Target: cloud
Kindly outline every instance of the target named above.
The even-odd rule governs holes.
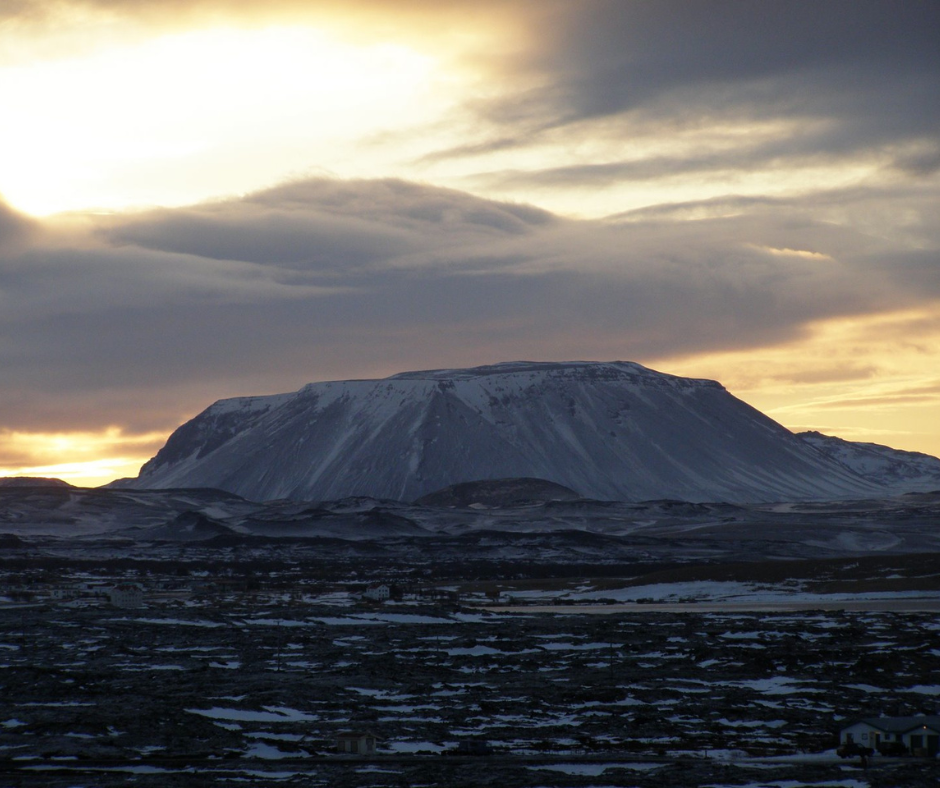
[[[116,218],[101,232],[114,244],[131,244],[151,250],[197,255],[214,259],[270,264],[298,270],[345,271],[376,267],[385,261],[438,248],[477,244],[505,236],[521,235],[555,220],[549,213],[529,206],[496,203],[451,190],[426,188],[399,180],[354,181],[345,182],[320,178],[295,182],[253,194],[240,201],[226,201],[183,209],[155,211],[131,218]]]
[[[940,141],[932,140],[927,143],[902,152],[895,156],[893,163],[895,167],[904,173],[915,176],[924,177],[932,175],[940,171]]]
[[[87,461],[97,459],[103,452],[114,454],[134,453],[143,446],[144,450],[158,450],[166,438],[160,432],[136,436],[125,435],[119,429],[111,427],[102,432],[34,433],[21,433],[8,430],[0,430],[0,468],[5,474],[12,468],[23,468],[40,465],[51,455],[67,452],[74,461]]]
[[[37,233],[37,224],[28,218],[10,208],[0,198],[0,252],[13,250],[20,247]]]
[[[880,396],[866,397],[849,397],[822,403],[815,403],[814,407],[821,409],[855,410],[894,410],[903,405],[936,403],[940,401],[940,393],[907,394],[893,393]]]
[[[772,3],[663,1],[654,3],[589,0],[583,3],[526,7],[531,27],[539,31],[504,67],[504,91],[473,106],[483,121],[480,138],[428,154],[425,159],[478,159],[481,170],[467,181],[471,186],[508,192],[538,188],[602,188],[619,183],[647,183],[666,178],[694,180],[777,171],[792,178],[797,170],[869,171],[890,178],[889,169],[909,178],[931,177],[938,171],[940,144],[940,59],[936,43],[940,30],[940,5],[927,2],[908,3],[902,8],[887,2]],[[506,151],[532,151],[540,146],[555,155],[511,158]],[[818,175],[808,178],[803,191],[817,189]],[[510,162],[510,167],[488,168],[489,161]]]
[[[246,90],[244,106],[236,100],[228,135],[213,138],[198,162],[187,159],[177,175],[170,166],[147,172],[128,162],[121,177],[146,181],[135,193],[137,202],[185,192],[185,183],[212,176],[224,185],[199,195],[253,187],[307,167],[325,166],[347,175],[403,173],[489,195],[544,203],[564,212],[600,214],[583,196],[620,186],[622,207],[663,200],[653,187],[698,188],[700,193],[791,189],[806,193],[831,186],[837,174],[848,181],[935,178],[940,152],[940,58],[936,50],[940,10],[934,2],[827,2],[753,3],[740,0],[689,4],[680,0],[586,0],[418,1],[391,4],[375,0],[339,4],[315,0],[273,0],[262,4],[223,0],[65,0],[4,6],[8,19],[47,25],[44,35],[78,26],[82,40],[99,40],[85,33],[97,24],[105,38],[119,28],[131,40],[179,29],[291,25],[337,32],[344,41],[406,44],[441,65],[434,79],[453,80],[446,96],[437,93],[416,127],[390,129],[384,143],[356,138],[317,147],[311,114],[288,114],[265,153],[252,156],[274,169],[269,178],[232,175],[247,142],[233,132],[257,96]],[[362,239],[364,265],[373,253],[367,226]],[[301,142],[282,131],[296,121]],[[307,105],[299,90],[290,111]],[[138,227],[133,240],[143,242],[146,228]],[[742,188],[735,179],[760,180]],[[190,216],[197,225],[211,217]],[[269,232],[280,232],[273,217]],[[283,146],[284,156],[269,155]]]
[[[563,219],[529,206],[491,201],[449,190],[395,180],[336,181],[313,179],[211,204],[137,214],[85,217],[85,223],[46,224],[16,251],[0,253],[0,362],[5,374],[0,400],[6,429],[41,431],[119,423],[131,433],[171,427],[184,416],[223,396],[291,390],[314,379],[388,374],[405,369],[480,363],[509,358],[624,358],[640,360],[779,344],[801,336],[813,321],[929,303],[929,251],[894,249],[849,227],[814,220],[789,206],[694,221],[667,221],[660,217],[613,222]],[[901,267],[916,274],[896,276]]]
[[[822,368],[814,368],[812,363],[801,369],[784,369],[770,373],[768,377],[775,382],[784,383],[809,384],[842,383],[869,380],[875,377],[879,369],[873,364],[858,364],[850,362],[840,364],[838,359]]]
[[[466,40],[468,31],[483,27],[492,31],[503,28],[524,29],[530,0],[458,0],[447,2],[436,0],[410,0],[390,5],[386,0],[345,0],[341,5],[332,0],[270,0],[264,3],[247,3],[242,0],[5,0],[0,6],[0,21],[20,35],[54,35],[59,46],[71,51],[80,51],[94,45],[98,36],[106,38],[118,30],[124,35],[136,32],[146,35],[212,26],[244,27],[286,24],[305,24],[339,32],[348,40],[374,40],[377,30],[379,36],[398,41],[438,41],[446,47],[452,42],[459,45]],[[543,0],[547,5],[557,0]],[[73,30],[62,30],[66,24]]]
[[[745,1],[689,4],[678,0],[651,3],[599,0],[568,9],[558,24],[548,28],[526,65],[550,76],[547,86],[532,97],[553,107],[558,121],[613,114],[640,108],[654,108],[679,97],[694,109],[744,108],[759,101],[764,108],[809,114],[857,111],[868,119],[890,117],[890,111],[935,89],[940,60],[935,43],[940,21],[940,9],[930,2],[908,3],[902,8],[882,2],[860,4],[846,0],[825,3],[756,4]],[[928,119],[936,116],[937,107],[924,105],[919,115],[919,128],[929,131]],[[891,103],[864,110],[863,101],[876,92]],[[849,90],[838,95],[833,91],[841,86]],[[903,89],[889,94],[890,86]]]
[[[798,139],[776,140],[759,143],[742,142],[734,146],[714,151],[693,152],[685,155],[651,156],[629,160],[567,165],[530,171],[516,170],[477,174],[474,179],[478,182],[503,189],[525,187],[589,186],[600,187],[624,181],[639,182],[743,170],[750,170],[759,167],[797,167],[832,166],[851,151],[837,150],[834,145],[802,133]],[[912,156],[909,164],[903,165],[906,170],[916,170],[925,175],[931,173],[929,161],[925,158],[920,166]]]

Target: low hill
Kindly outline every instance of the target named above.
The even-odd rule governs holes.
[[[74,486],[58,478],[34,477],[2,477],[0,480],[0,487],[11,487],[15,488],[30,487],[59,487],[70,488]]]

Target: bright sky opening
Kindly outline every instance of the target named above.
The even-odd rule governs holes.
[[[131,46],[114,48],[73,58],[15,65],[0,69],[0,102],[12,123],[7,125],[0,169],[4,174],[3,190],[10,204],[34,215],[89,209],[117,210],[137,206],[186,204],[217,195],[253,190],[315,168],[343,169],[340,150],[348,153],[350,142],[433,120],[434,59],[391,42],[358,47],[338,41],[311,28],[269,28],[256,30],[221,28],[169,35]]]

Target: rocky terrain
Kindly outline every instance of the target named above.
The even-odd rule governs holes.
[[[937,666],[940,631],[935,614],[799,611],[776,613],[618,613],[600,616],[489,612],[486,608],[410,601],[368,607],[331,585],[290,593],[278,587],[276,572],[254,589],[195,571],[207,581],[202,591],[182,601],[151,601],[146,609],[121,610],[88,598],[24,608],[0,608],[0,679],[4,701],[0,718],[0,783],[65,785],[257,785],[394,786],[404,785],[629,786],[765,785],[872,786],[932,786],[940,776],[940,766],[913,759],[875,761],[868,771],[833,755],[838,729],[857,715],[934,713],[940,688]],[[380,739],[379,753],[369,759],[335,755],[334,736],[348,730],[370,731]],[[477,759],[444,755],[465,740],[487,741],[494,754]],[[76,580],[93,577],[72,565],[64,574]],[[165,565],[178,577],[182,566]]]

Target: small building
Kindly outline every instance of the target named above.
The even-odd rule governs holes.
[[[376,752],[376,744],[378,740],[376,736],[370,732],[343,732],[336,735],[336,744],[337,752],[343,754],[366,755],[374,755]]]
[[[457,589],[451,588],[439,588],[435,586],[421,588],[418,592],[418,596],[425,599],[429,599],[436,603],[448,603],[459,604],[461,597],[460,593]]]
[[[121,583],[111,588],[109,592],[109,598],[110,604],[116,607],[127,608],[134,608],[143,606],[144,600],[144,596],[143,589],[138,585],[131,583]]]
[[[940,751],[940,716],[911,716],[907,717],[876,717],[859,720],[841,729],[840,734],[840,745],[854,744],[863,747],[869,747],[877,751],[881,748],[889,749],[884,745],[894,745],[890,749],[896,748],[899,743],[912,755],[919,756],[936,757]]]
[[[382,602],[387,601],[390,597],[391,591],[388,585],[384,584],[373,586],[369,586],[363,594],[364,598],[374,601],[378,601]]]
[[[59,601],[75,599],[78,595],[78,589],[72,585],[64,585],[60,586],[53,586],[48,591],[48,597],[53,600]]]

